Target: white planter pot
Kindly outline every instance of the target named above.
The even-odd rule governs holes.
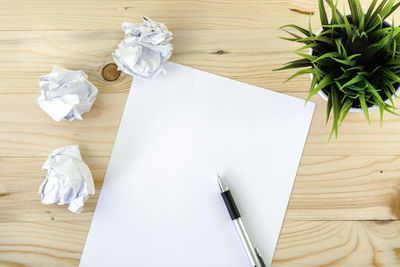
[[[323,100],[328,101],[328,95],[322,90],[321,89],[318,93]],[[361,108],[357,108],[351,107],[353,108],[350,108],[349,112],[362,112],[362,110]],[[368,111],[371,111],[376,110],[379,108],[375,105],[368,107]],[[400,91],[400,84],[399,86],[396,90],[395,95],[399,95]],[[384,23],[386,23],[391,26],[392,25],[390,21],[386,19],[385,21],[384,19]],[[310,47],[308,55],[312,55],[313,50]],[[317,33],[316,35],[318,35],[323,31],[322,27]],[[384,103],[391,104],[389,99],[388,98]],[[313,75],[314,74],[310,73],[311,80],[313,79]],[[345,14],[348,16],[351,14]],[[394,95],[391,96],[394,97]]]

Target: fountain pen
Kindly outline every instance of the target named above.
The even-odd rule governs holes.
[[[241,219],[241,216],[230,191],[225,185],[222,180],[220,176],[217,174],[218,183],[220,188],[222,197],[239,236],[242,244],[246,252],[252,267],[267,267],[261,256],[258,249],[253,246]]]

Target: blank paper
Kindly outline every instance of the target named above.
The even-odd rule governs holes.
[[[263,255],[267,264],[271,263],[313,113],[316,104],[296,98],[173,63],[166,63],[167,74],[153,79],[134,79],[129,95],[95,213],[80,264],[81,267],[103,266],[172,267],[238,267],[249,266],[248,260],[222,200],[216,178],[216,171],[223,177],[226,185],[230,187],[250,236]]]

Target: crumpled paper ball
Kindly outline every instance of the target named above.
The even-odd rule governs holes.
[[[151,20],[149,18],[143,17],[144,22],[141,24],[124,22],[122,27],[127,37],[119,44],[119,48],[112,54],[114,60],[118,66],[118,69],[133,76],[138,76],[146,78],[151,78],[156,76],[161,72],[165,72],[162,64],[168,60],[172,54],[173,46],[169,42],[172,38],[172,34],[163,23],[158,23]]]
[[[95,194],[95,188],[94,183],[90,169],[82,160],[78,145],[71,145],[55,149],[48,157],[47,161],[43,165],[42,169],[48,171],[47,175],[40,187],[39,192],[43,204],[52,204],[56,203],[59,205],[69,204],[68,209],[75,213],[80,213],[82,210],[85,202],[89,197],[89,195]]]
[[[52,119],[58,122],[62,120],[66,120],[71,121],[75,119],[82,120],[82,114],[90,110],[98,92],[98,89],[93,84],[88,81],[88,77],[82,70],[74,71],[55,66],[50,74],[40,77],[40,93],[36,100],[41,109],[47,113]]]

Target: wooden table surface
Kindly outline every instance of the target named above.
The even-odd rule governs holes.
[[[290,23],[307,26],[308,16],[292,10],[313,11],[312,22],[314,31],[319,29],[317,0],[240,0],[175,1],[143,0],[139,1],[71,0],[52,1],[48,0],[1,0],[0,7],[0,182],[10,194],[0,197],[0,266],[77,266],[79,262],[120,121],[132,78],[122,73],[116,81],[106,81],[102,74],[104,66],[113,62],[111,55],[124,36],[121,26],[124,21],[139,22],[142,15],[165,23],[173,33],[174,53],[170,61],[179,63],[258,86],[302,98],[306,97],[310,81],[306,75],[286,84],[282,83],[292,71],[276,72],[270,71],[297,57],[291,52],[300,46],[277,38],[283,34],[277,27]],[[316,95],[312,100],[318,104],[316,109],[273,262],[273,266],[400,266],[400,118],[385,113],[383,127],[379,129],[378,112],[372,112],[372,126],[368,126],[361,112],[349,114],[339,133],[339,141],[327,142],[330,126],[324,126],[325,103]],[[41,204],[38,189],[46,174],[41,167],[49,153],[54,149],[69,144],[79,144],[84,159],[91,168],[96,184],[96,195],[87,202],[83,213],[75,216],[63,206]],[[99,90],[99,95],[90,113],[84,114],[84,121],[54,122],[34,103],[39,90],[37,78],[50,72],[53,65],[84,70]],[[400,22],[400,10],[394,16],[397,26]],[[371,1],[362,1],[365,7]]]

